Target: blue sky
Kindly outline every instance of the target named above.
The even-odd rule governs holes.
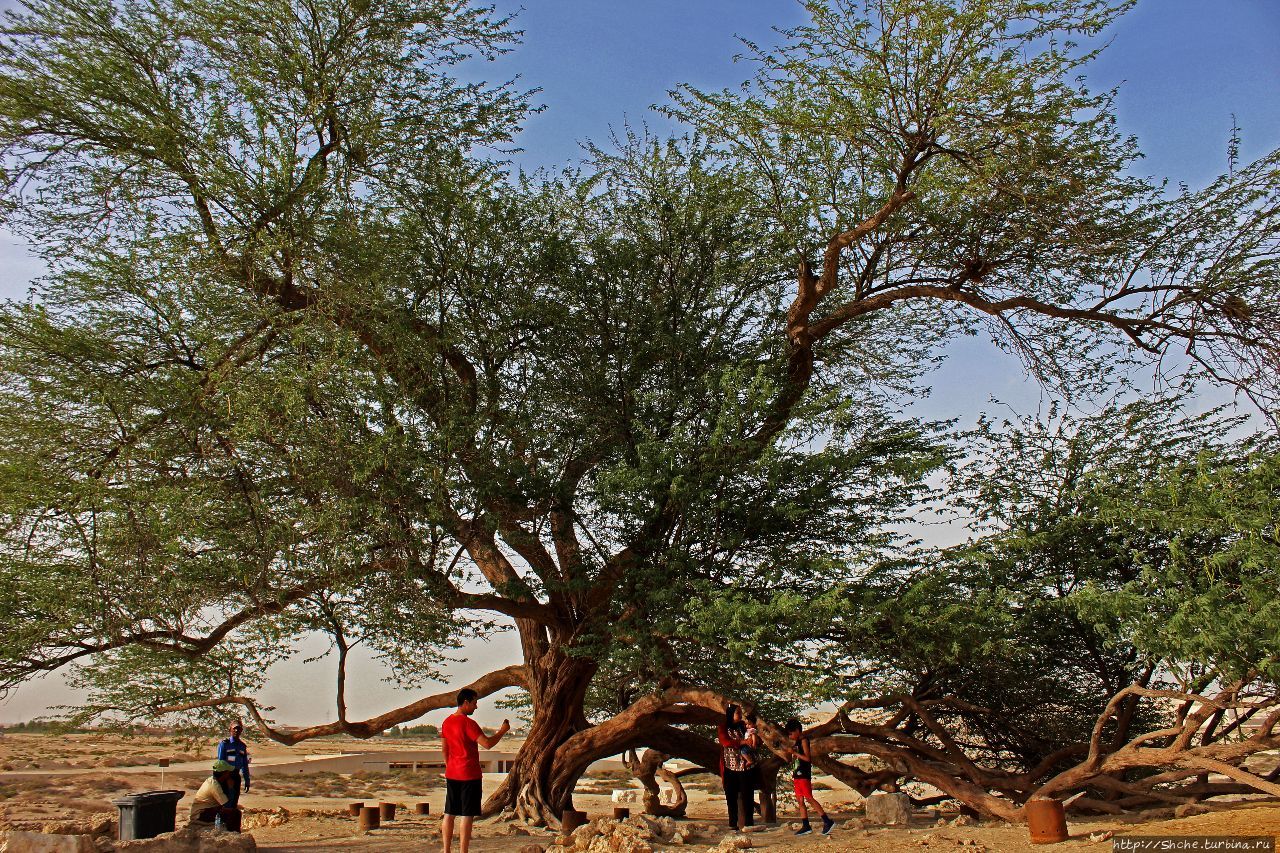
[[[735,35],[770,43],[773,26],[790,26],[802,21],[802,7],[791,0],[529,0],[519,20],[526,41],[514,54],[479,72],[489,80],[521,75],[523,86],[541,88],[546,111],[530,119],[518,142],[524,149],[517,162],[527,168],[564,166],[579,154],[578,143],[585,139],[606,140],[610,125],[648,122],[659,131],[669,126],[648,110],[682,81],[710,89],[734,85],[751,74],[748,65],[731,61],[740,48]],[[1140,171],[1198,187],[1225,169],[1232,114],[1242,129],[1242,158],[1249,160],[1280,146],[1280,1],[1265,0],[1144,0],[1111,31],[1112,45],[1090,72],[1090,83],[1096,90],[1121,85],[1118,106],[1121,130],[1137,135],[1146,156]],[[992,395],[1025,409],[1039,400],[1040,390],[1026,380],[1019,365],[980,340],[966,339],[950,349],[951,360],[933,377],[935,392],[920,409],[925,416],[973,418]],[[267,693],[285,723],[314,722],[329,716],[328,699],[302,687],[313,679],[330,684],[327,663],[303,671],[294,665],[282,666]],[[0,297],[21,297],[38,268],[18,241],[0,232]],[[71,695],[53,678],[24,688],[0,706],[0,722],[28,718],[50,702],[67,701]],[[367,671],[349,688],[353,715],[376,713],[405,698]],[[516,644],[501,639],[493,645],[469,647],[470,663],[456,667],[453,674],[462,679],[510,661]],[[481,710],[481,722],[491,722],[501,715]],[[13,8],[13,0],[0,0],[0,8]],[[514,10],[516,5],[499,1],[499,8]]]
[[[526,85],[542,88],[547,111],[529,121],[519,143],[527,150],[521,162],[534,165],[557,165],[575,156],[578,139],[603,139],[608,126],[624,119],[655,121],[647,107],[665,100],[666,92],[683,82],[705,87],[731,86],[750,75],[750,65],[731,61],[740,48],[735,35],[766,43],[773,39],[772,26],[792,26],[803,21],[803,8],[794,0],[645,0],[530,0],[518,19],[526,43],[498,67],[521,75]],[[1123,84],[1118,106],[1123,127],[1141,138],[1151,173],[1199,184],[1224,167],[1226,143],[1234,111],[1244,131],[1245,150],[1258,154],[1275,147],[1280,129],[1280,5],[1272,0],[1144,0],[1113,28],[1111,47],[1094,66],[1089,79],[1097,90]]]

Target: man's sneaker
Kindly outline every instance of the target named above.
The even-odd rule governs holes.
[[[808,835],[812,833],[812,828],[810,824],[806,821],[802,825],[800,829],[795,832],[795,836],[803,836]]]
[[[823,823],[822,834],[825,835],[829,835],[835,826],[835,821],[824,814],[822,818]]]

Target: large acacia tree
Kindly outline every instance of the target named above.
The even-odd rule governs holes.
[[[984,323],[1041,377],[1066,384],[1118,352],[1156,358],[1175,346],[1264,401],[1274,392],[1276,158],[1237,169],[1204,191],[1171,197],[1129,173],[1137,148],[1116,132],[1110,102],[1076,83],[1091,55],[1058,39],[1095,36],[1123,9],[1091,0],[808,4],[812,17],[741,93],[681,92],[673,109],[702,135],[693,143],[631,138],[562,179],[513,179],[487,154],[514,134],[527,100],[509,88],[460,84],[448,71],[467,57],[505,49],[508,24],[464,3],[140,2],[35,2],[8,18],[0,45],[0,127],[9,226],[24,229],[52,265],[32,300],[3,313],[3,672],[6,686],[69,665],[95,693],[90,713],[200,716],[243,705],[266,733],[288,743],[340,731],[366,737],[448,703],[443,693],[362,722],[347,719],[344,695],[347,655],[360,643],[378,650],[408,684],[423,681],[458,638],[506,622],[519,632],[524,660],[477,680],[481,692],[523,686],[533,705],[531,733],[493,807],[554,821],[591,759],[645,745],[713,767],[715,747],[688,727],[752,682],[724,668],[698,626],[741,581],[809,597],[894,548],[886,529],[943,457],[927,427],[890,416],[947,339]],[[266,668],[309,631],[327,632],[339,659],[335,721],[288,734],[272,728],[253,698]]]

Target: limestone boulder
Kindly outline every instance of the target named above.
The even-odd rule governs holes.
[[[278,827],[290,821],[292,815],[285,807],[267,810],[257,811],[247,811],[243,814],[242,829],[246,830],[265,827]]]
[[[646,833],[645,837],[655,839],[668,844],[676,834],[678,829],[676,821],[672,817],[666,816],[660,817],[647,814],[639,814],[631,817],[624,821],[626,825],[642,830]]]
[[[86,819],[70,820],[45,823],[41,830],[44,834],[63,835],[116,836],[116,815],[108,812],[94,814]]]
[[[560,850],[578,853],[653,853],[652,834],[645,828],[626,823],[616,822],[609,819],[601,818],[578,827],[571,835],[557,838],[557,844]]]
[[[722,839],[716,846],[708,848],[708,853],[736,853],[736,851],[749,849],[753,846],[750,838],[744,835],[733,835],[731,834]]]
[[[224,831],[218,828],[189,824],[172,833],[163,834],[154,838],[116,843],[115,850],[130,853],[251,853],[257,850],[256,841],[247,833],[237,833]]]
[[[867,798],[865,805],[865,819],[869,824],[884,825],[909,825],[912,812],[910,798],[905,793],[885,793],[881,792],[874,794]]]
[[[97,853],[97,849],[91,836],[86,834],[74,835],[55,834],[42,832],[10,831],[0,835],[0,853]]]

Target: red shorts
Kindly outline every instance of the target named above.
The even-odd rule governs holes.
[[[813,797],[812,783],[810,779],[798,778],[793,778],[793,784],[794,792],[798,800]]]

